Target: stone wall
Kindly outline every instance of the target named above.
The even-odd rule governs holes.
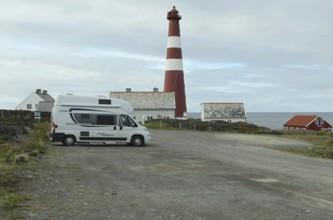
[[[245,123],[246,119],[246,115],[243,103],[203,103],[202,111],[201,116],[202,121],[211,120],[223,120],[233,122],[244,121]]]
[[[110,95],[111,98],[115,98],[122,99],[128,102],[132,105],[134,109],[175,109],[175,96],[174,92],[167,93],[161,92],[111,92]]]

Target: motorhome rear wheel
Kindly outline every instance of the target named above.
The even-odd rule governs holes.
[[[63,144],[67,146],[71,146],[75,144],[75,140],[76,141],[74,136],[65,136],[64,141],[63,139]]]

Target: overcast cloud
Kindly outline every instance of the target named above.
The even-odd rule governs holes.
[[[0,109],[13,109],[36,89],[46,89],[54,98],[59,94],[101,95],[108,96],[109,91],[123,91],[129,87],[134,91],[151,91],[155,87],[163,91],[168,22],[166,14],[174,4],[182,16],[180,25],[188,112],[199,112],[201,102],[244,102],[247,112],[278,112],[282,111],[295,112],[332,112],[333,94],[333,53],[332,0],[213,0],[209,1],[189,0],[169,1],[161,0],[123,1],[105,0],[59,0],[55,1],[39,0],[0,0]]]

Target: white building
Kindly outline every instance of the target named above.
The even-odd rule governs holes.
[[[246,122],[246,115],[244,105],[243,103],[228,103],[218,102],[215,102],[211,103],[202,103],[201,120],[204,121],[222,120],[228,122],[232,123],[235,122]]]
[[[171,119],[175,118],[175,92],[158,92],[158,88],[154,88],[153,92],[132,92],[130,88],[126,88],[126,92],[110,92],[109,98],[115,98],[122,99],[128,102],[133,106],[134,110],[132,116],[138,121],[142,121],[143,117],[145,120],[156,119],[171,118]]]
[[[42,112],[51,112],[54,102],[55,101],[53,97],[48,94],[47,90],[36,89],[36,91],[31,94],[26,98],[18,105],[17,105],[15,109],[18,110],[41,111]]]

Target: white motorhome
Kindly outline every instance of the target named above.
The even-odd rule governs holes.
[[[61,95],[57,97],[51,115],[51,125],[50,140],[54,142],[61,142],[65,145],[74,145],[75,143],[100,144],[112,144],[125,143],[137,146],[143,145],[151,140],[149,131],[134,120],[130,115],[134,108],[127,102],[123,100],[111,98],[93,97],[69,95]]]

